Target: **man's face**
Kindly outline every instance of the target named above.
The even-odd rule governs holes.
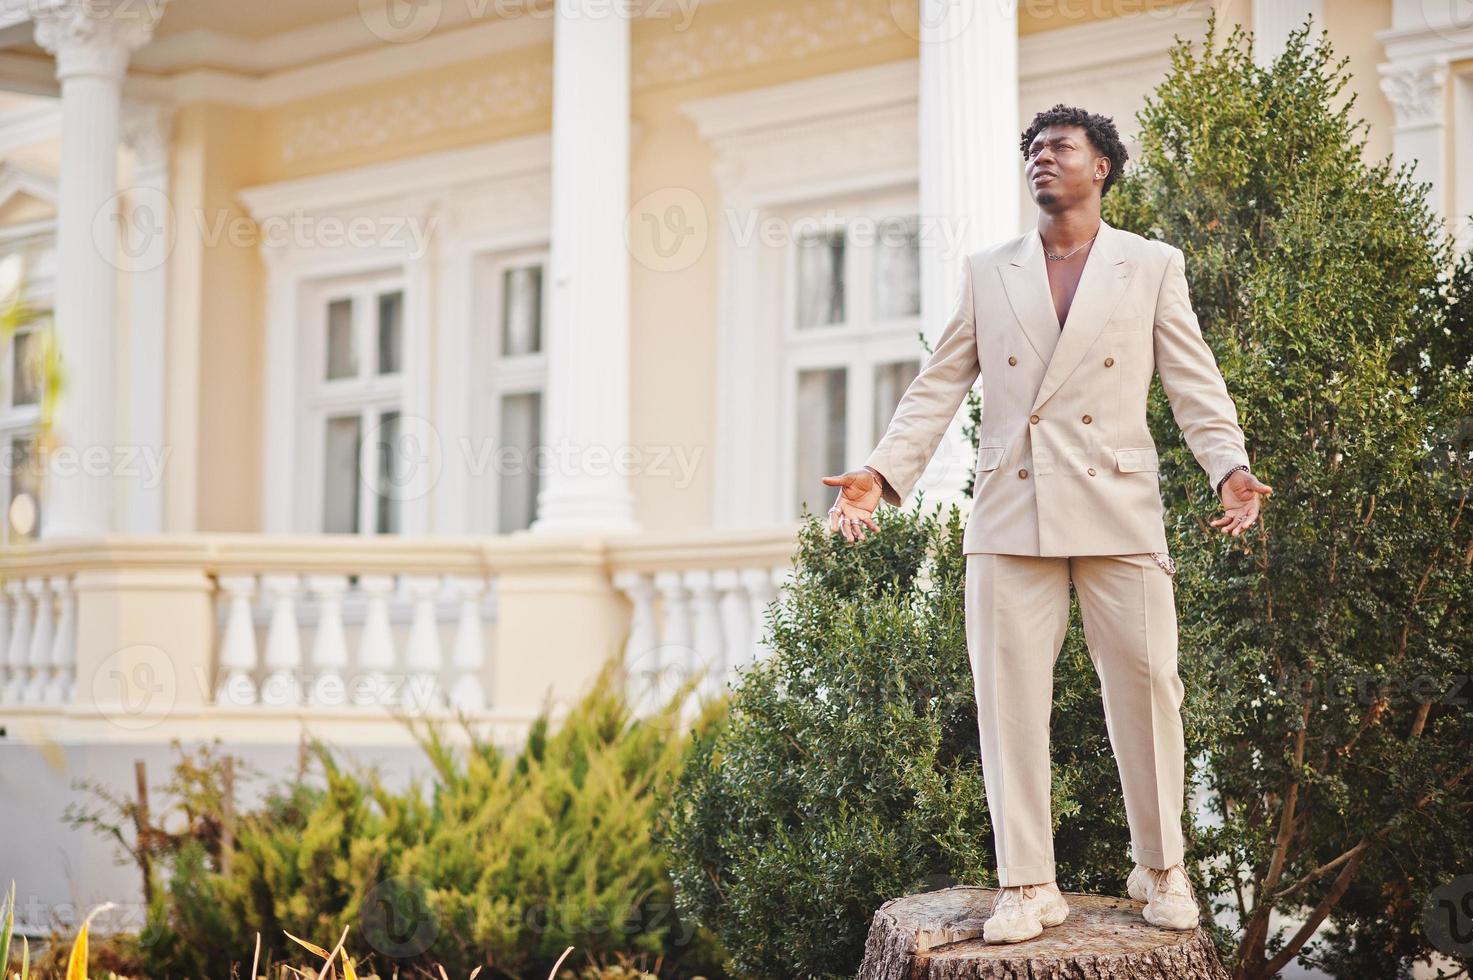
[[[1094,180],[1095,172],[1108,173],[1108,159],[1096,153],[1083,128],[1077,125],[1055,125],[1040,131],[1030,144],[1025,163],[1025,178],[1034,201],[1043,209],[1050,210],[1069,207],[1096,195],[1102,182]]]

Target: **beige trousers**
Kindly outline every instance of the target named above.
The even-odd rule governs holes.
[[[965,625],[976,699],[985,789],[993,827],[999,886],[1048,882],[1055,878],[1050,802],[1049,721],[1052,707],[1053,672],[1068,626],[1070,581],[1078,595],[1087,647],[1100,680],[1109,737],[1121,780],[1135,862],[1160,869],[1182,861],[1185,745],[1180,710],[1184,689],[1177,673],[1177,631],[1173,579],[1150,554],[1065,557],[1043,557],[976,553],[966,555]]]

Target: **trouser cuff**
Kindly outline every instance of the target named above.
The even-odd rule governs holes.
[[[1055,880],[1055,862],[1049,862],[1035,865],[998,868],[997,874],[1000,887],[1012,887],[1030,884],[1042,884]]]

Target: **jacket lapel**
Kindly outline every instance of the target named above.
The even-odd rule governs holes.
[[[1122,233],[1102,220],[1098,235],[1087,256],[1062,333],[1050,294],[1043,246],[1036,228],[1023,236],[1009,264],[1000,268],[1009,302],[1028,340],[1047,367],[1030,412],[1042,405],[1071,374],[1104,327],[1124,293],[1132,268],[1121,243]]]

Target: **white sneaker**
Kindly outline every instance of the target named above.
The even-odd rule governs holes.
[[[988,943],[1005,943],[1016,942],[1039,936],[1044,927],[1057,925],[1066,919],[1069,909],[1054,880],[1046,883],[998,888],[994,895],[989,917],[984,923],[983,939]]]
[[[1163,928],[1178,929],[1193,929],[1198,926],[1200,912],[1188,875],[1179,862],[1168,869],[1152,869],[1137,864],[1128,877],[1127,890],[1130,898],[1147,903],[1141,912],[1147,923]]]

